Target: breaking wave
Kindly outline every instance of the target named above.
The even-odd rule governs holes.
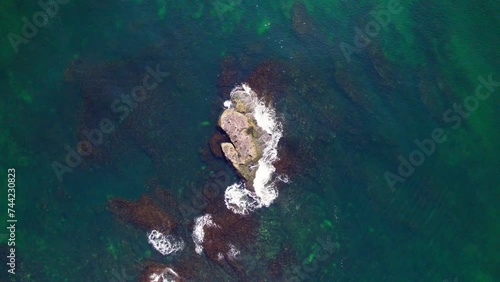
[[[229,250],[227,253],[228,258],[232,259],[233,260],[237,259],[237,258],[240,254],[240,250],[237,249],[233,244],[229,244],[230,249]]]
[[[201,254],[203,250],[203,246],[202,246],[204,239],[205,233],[204,229],[206,226],[211,227],[220,227],[214,223],[211,214],[206,214],[204,215],[196,218],[195,221],[192,236],[193,241],[195,244],[195,250],[197,254]]]
[[[275,176],[275,167],[271,164],[278,160],[277,147],[283,133],[282,125],[277,118],[274,108],[266,106],[263,100],[259,99],[256,93],[247,84],[243,84],[234,88],[231,93],[231,98],[236,98],[244,103],[249,111],[249,113],[255,120],[257,124],[263,131],[259,141],[263,143],[263,153],[257,164],[257,170],[253,184],[254,192],[246,189],[246,185],[242,182],[234,184],[226,188],[225,195],[225,201],[226,207],[235,213],[244,215],[264,206],[269,207],[278,196],[278,191],[275,184],[279,181],[288,182],[286,176]],[[223,102],[226,108],[236,107],[231,100]]]
[[[173,282],[178,281],[180,280],[180,276],[171,268],[167,267],[158,273],[154,273],[148,278],[150,278],[150,282]]]
[[[181,238],[177,239],[171,235],[165,235],[160,232],[156,230],[152,230],[148,235],[148,242],[159,252],[163,255],[166,255],[180,251],[184,248],[184,243]]]

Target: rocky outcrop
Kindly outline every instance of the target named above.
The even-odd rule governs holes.
[[[233,165],[242,177],[251,184],[252,184],[255,174],[258,161],[262,154],[261,146],[259,143],[260,129],[257,125],[251,114],[248,114],[245,105],[240,101],[234,101],[233,99],[234,108],[226,109],[221,115],[219,119],[219,125],[229,137],[231,142],[227,142],[221,143],[221,148],[225,156]]]

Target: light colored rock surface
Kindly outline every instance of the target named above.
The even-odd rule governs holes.
[[[259,146],[256,125],[250,115],[244,114],[239,112],[234,109],[226,109],[221,115],[219,119],[219,126],[224,130],[231,140],[231,143],[223,143],[220,145],[225,156],[233,165],[243,178],[252,183],[255,176],[255,170],[253,168],[257,163],[261,155],[261,150]]]

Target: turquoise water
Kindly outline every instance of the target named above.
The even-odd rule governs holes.
[[[8,232],[1,237],[3,264],[1,281],[137,281],[145,269],[155,262],[170,266],[190,281],[499,281],[499,249],[498,198],[500,158],[496,147],[500,140],[497,86],[485,86],[484,80],[500,81],[498,44],[499,2],[487,1],[476,3],[393,1],[281,1],[262,3],[255,1],[146,1],[72,1],[63,5],[33,37],[13,48],[8,33],[22,35],[23,17],[31,20],[40,7],[33,1],[4,1],[0,14],[0,87],[2,91],[0,149],[3,157],[0,167],[6,184],[8,167],[16,169],[16,275],[7,274]],[[194,218],[211,211],[228,222],[234,219],[223,210],[223,189],[238,179],[230,164],[210,153],[208,142],[215,131],[222,104],[235,84],[246,82],[271,101],[285,127],[279,153],[291,182],[280,185],[280,194],[274,205],[259,210],[233,225],[220,241],[230,238],[241,252],[234,262],[219,262],[207,253],[197,254],[191,236]],[[118,217],[112,199],[136,200],[145,194],[177,223],[173,233],[185,240],[185,248],[175,255],[162,256],[147,243],[147,231],[129,218]],[[61,174],[62,165],[69,166],[66,155],[85,139],[84,130],[98,129],[103,118],[114,127],[81,163]],[[447,139],[435,147],[407,177],[398,171],[403,159],[409,160],[424,139],[432,140],[437,128]],[[124,101],[122,97],[143,82],[143,77],[157,68],[162,73],[144,101]],[[472,103],[478,84],[486,98],[479,100],[466,119],[454,110],[454,104]],[[7,187],[1,202],[3,211],[7,210]],[[374,33],[357,38],[356,28]],[[400,181],[388,185],[387,172]],[[384,25],[368,26],[377,16]],[[0,221],[5,224],[9,215],[2,211]]]

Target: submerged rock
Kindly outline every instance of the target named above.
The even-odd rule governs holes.
[[[112,212],[126,222],[128,222],[135,226],[148,231],[153,230],[157,230],[162,233],[169,234],[176,224],[173,218],[159,207],[153,200],[146,196],[142,196],[136,201],[131,201],[119,198],[113,198],[108,201],[108,206]]]
[[[208,143],[210,150],[215,157],[220,158],[224,158],[224,154],[222,150],[221,145],[223,143],[230,142],[229,138],[227,135],[223,134],[217,130],[210,138]]]

